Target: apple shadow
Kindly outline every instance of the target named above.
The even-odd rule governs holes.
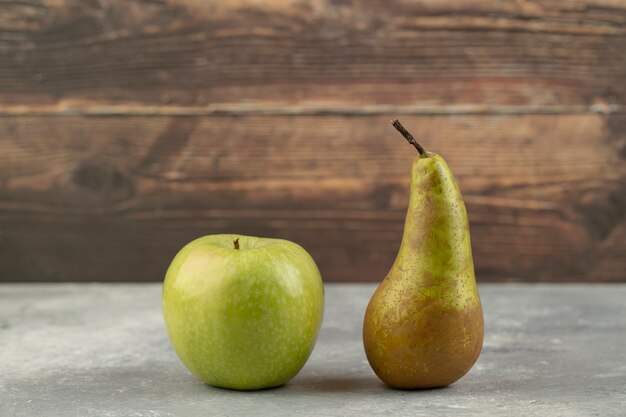
[[[312,391],[328,393],[333,392],[339,392],[344,393],[349,392],[358,393],[376,391],[384,391],[387,387],[375,377],[363,376],[342,376],[334,375],[332,376],[303,376],[286,385],[286,387],[292,387],[292,389]]]
[[[286,391],[309,391],[330,393],[331,392],[362,392],[376,390],[385,390],[386,386],[375,378],[362,377],[338,376],[327,377],[321,376],[314,377],[310,376],[303,376],[295,379],[283,385],[261,389],[247,390],[239,390],[208,385],[204,384],[205,388],[212,391],[228,393],[229,392],[244,392],[252,394],[259,393],[257,394]]]
[[[450,386],[414,389],[402,389],[390,387],[375,377],[365,376],[340,376],[334,375],[332,376],[302,377],[285,386],[287,387],[291,385],[295,388],[319,392],[329,393],[333,392],[350,393],[370,393],[374,392],[381,393],[422,393],[438,391],[445,391],[451,388]]]

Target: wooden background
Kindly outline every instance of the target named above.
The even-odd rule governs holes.
[[[376,281],[384,277],[399,247],[408,195],[408,172],[415,153],[388,123],[396,115],[427,148],[444,155],[458,178],[470,217],[477,277],[482,281],[626,281],[626,2],[618,0],[546,1],[424,0],[420,1],[274,0],[0,0],[0,281],[160,281],[177,248],[203,234],[234,232],[291,239],[305,246],[316,259],[326,281]]]

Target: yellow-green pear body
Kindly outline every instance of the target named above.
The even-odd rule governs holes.
[[[483,313],[475,279],[467,214],[460,191],[450,170],[442,157],[432,152],[414,159],[411,174],[410,199],[401,246],[393,266],[370,300],[365,316],[363,332],[364,345],[368,361],[379,378],[392,387],[406,389],[431,388],[449,385],[467,373],[479,356],[483,340]]]

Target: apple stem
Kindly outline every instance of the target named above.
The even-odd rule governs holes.
[[[239,250],[240,249],[239,242],[239,238],[237,238],[233,241],[234,247],[235,250]]]
[[[392,125],[404,136],[406,140],[416,148],[420,155],[421,156],[426,156],[426,152],[422,146],[418,143],[416,142],[414,138],[404,127],[397,119],[393,121],[392,120]]]

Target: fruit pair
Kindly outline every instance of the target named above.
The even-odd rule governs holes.
[[[168,333],[178,355],[193,374],[208,384],[235,389],[257,389],[281,385],[293,377],[305,363],[315,343],[322,318],[324,294],[321,277],[313,260],[304,249],[292,242],[232,235],[213,235],[198,239],[185,246],[176,256],[167,272],[163,290],[163,310]],[[439,387],[453,383],[467,372],[478,358],[483,341],[483,316],[475,280],[467,215],[459,189],[449,168],[441,156],[425,151],[396,120],[393,124],[418,151],[411,173],[411,190],[402,243],[393,266],[372,297],[366,311],[363,332],[365,350],[370,364],[379,378],[392,387],[409,389]]]

